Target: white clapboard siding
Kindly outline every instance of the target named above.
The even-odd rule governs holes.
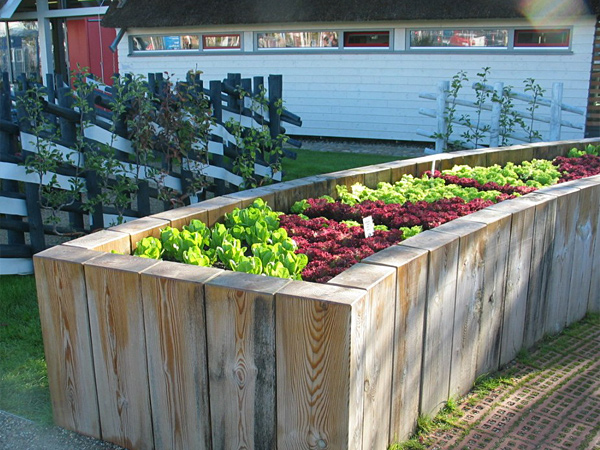
[[[588,16],[571,23],[544,23],[549,27],[572,26],[570,50],[565,52],[524,49],[516,51],[406,51],[399,41],[394,44],[397,51],[339,51],[263,52],[245,48],[240,52],[223,55],[202,54],[185,56],[177,55],[128,56],[128,38],[120,42],[120,71],[142,74],[162,72],[166,66],[177,78],[184,79],[189,68],[200,67],[205,79],[224,79],[228,73],[238,72],[247,77],[275,73],[283,75],[285,107],[303,118],[303,127],[286,124],[287,133],[295,135],[425,141],[432,141],[415,133],[417,128],[435,129],[436,119],[419,116],[418,109],[431,107],[430,102],[419,98],[419,92],[433,92],[439,81],[450,80],[459,70],[465,70],[472,82],[482,67],[489,66],[492,74],[487,83],[501,82],[523,92],[523,79],[532,78],[547,91],[545,96],[549,98],[553,82],[564,82],[563,103],[586,109],[596,17]],[[404,36],[410,28],[501,27],[532,27],[525,20],[480,20],[475,23],[470,21],[377,23],[377,29],[390,29],[395,37]],[[212,28],[210,32],[247,32],[285,30],[291,29],[286,24],[275,26],[244,26],[239,29]],[[301,28],[324,29],[367,29],[374,24],[355,23],[313,24]],[[564,128],[561,134],[561,139],[578,139],[583,137],[583,130]],[[155,29],[129,29],[130,34],[157,33]],[[538,129],[544,136],[549,134],[549,124],[540,124]],[[563,113],[564,120],[580,123],[579,117]],[[190,30],[196,33],[207,31],[198,27]],[[159,33],[168,33],[169,29],[161,29]]]
[[[25,217],[28,215],[27,210],[27,205],[25,199],[18,199],[2,196],[0,196],[0,214],[4,214]]]

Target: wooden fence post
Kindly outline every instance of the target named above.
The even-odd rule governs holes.
[[[11,110],[10,87],[8,72],[3,72],[0,84],[0,120],[12,123]],[[17,148],[17,139],[15,134],[0,129],[0,155],[14,155]],[[24,233],[21,231],[11,230],[7,230],[8,244],[21,245],[25,245]],[[8,180],[1,180],[1,187],[4,192],[19,192],[18,181]],[[6,219],[15,220],[23,220],[18,216],[8,215]]]
[[[490,147],[498,147],[500,143],[499,137],[500,133],[500,121],[502,106],[500,101],[492,101],[492,111],[490,127]],[[504,95],[504,83],[499,82],[494,85],[494,94],[498,100],[503,99]]]
[[[560,141],[561,129],[562,101],[563,93],[563,83],[558,82],[553,84],[552,93],[551,109],[550,114],[550,131],[549,135],[550,141]]]
[[[438,83],[437,90],[437,105],[436,109],[437,125],[437,133],[435,145],[435,149],[436,153],[442,153],[447,149],[448,141],[447,135],[446,108],[447,96],[450,86],[449,81],[442,81]]]
[[[45,239],[43,222],[39,200],[38,185],[31,183],[25,183],[26,206],[28,217],[29,231],[32,253],[36,253],[45,249]]]
[[[282,75],[269,75],[268,79],[269,87],[269,125],[271,137],[275,142],[276,147],[281,145],[279,136],[282,134],[281,121],[281,113],[283,106],[282,102],[283,88]],[[267,162],[270,164],[276,164],[279,159],[279,155],[272,155]]]
[[[210,82],[210,99],[213,109],[213,115],[215,122],[222,127],[222,98],[221,100],[222,82],[215,80]],[[224,180],[215,179],[215,196],[225,195],[225,187]],[[216,167],[224,167],[224,160],[223,155],[213,154],[212,157],[212,162]],[[220,142],[224,145],[223,139],[220,136],[215,139]]]
[[[75,144],[77,137],[77,128],[75,124],[65,118],[59,118],[59,123],[62,140],[69,144]],[[71,91],[69,87],[61,87],[56,89],[56,93],[59,106],[72,109],[73,98],[70,94]],[[69,212],[69,220],[72,227],[82,229],[84,228],[83,214],[73,212]],[[57,85],[59,79],[57,74]]]

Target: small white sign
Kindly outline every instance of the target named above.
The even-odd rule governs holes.
[[[372,216],[368,216],[363,219],[363,226],[366,239],[374,235],[374,224]]]

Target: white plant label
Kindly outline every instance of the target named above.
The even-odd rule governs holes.
[[[363,226],[366,239],[374,235],[374,224],[372,216],[368,216],[363,219]]]

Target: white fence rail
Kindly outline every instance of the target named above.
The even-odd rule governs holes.
[[[538,97],[506,89],[503,82],[499,82],[491,85],[474,82],[472,88],[493,94],[495,98],[509,97],[512,99],[524,102],[530,106],[535,102],[535,108],[531,111],[523,111],[515,110],[511,113],[519,119],[549,124],[549,134],[542,139],[549,141],[560,141],[562,127],[584,130],[586,109],[562,103],[563,89],[563,83],[557,82],[553,84],[551,98]],[[487,103],[476,102],[459,98],[450,98],[450,81],[443,81],[438,83],[436,93],[420,93],[418,97],[436,101],[436,109],[420,108],[419,114],[437,119],[435,131],[418,129],[417,134],[435,139],[435,153],[440,153],[446,150],[450,136],[448,136],[448,123],[465,126],[464,115],[455,115],[449,118],[449,108],[458,106],[478,109],[489,112],[489,122],[481,124],[480,129],[488,130],[486,138],[482,141],[491,147],[496,147],[500,146],[502,110],[500,102],[492,100]],[[505,134],[511,140],[523,142],[532,142],[531,135],[516,131]],[[563,118],[563,111],[584,117],[580,124]],[[550,109],[549,114],[538,113],[538,107],[546,107]],[[465,143],[465,147],[473,146]]]

